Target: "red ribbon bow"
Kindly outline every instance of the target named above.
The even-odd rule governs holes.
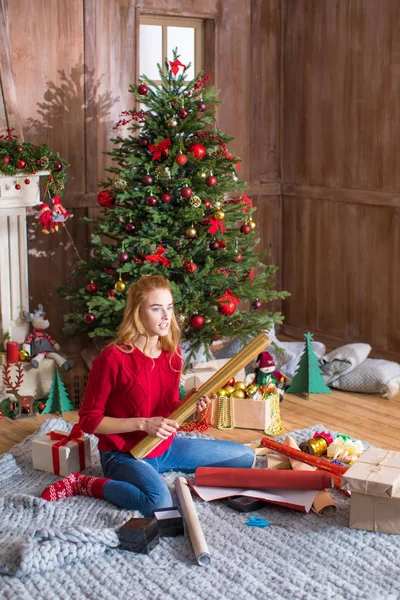
[[[211,224],[212,225],[208,228],[208,232],[210,232],[213,236],[219,229],[222,233],[226,231],[226,227],[223,225],[221,221],[219,221],[212,216],[210,216],[209,220]]]
[[[217,298],[217,302],[231,302],[235,304],[236,305],[240,303],[240,298],[238,298],[234,297],[230,289],[227,289],[224,296],[218,299]]]
[[[184,71],[187,69],[187,66],[183,64],[177,59],[173,61],[169,61],[169,62],[173,75],[175,75],[178,73],[179,69],[179,67],[183,67]]]
[[[253,206],[252,201],[251,199],[247,197],[246,193],[243,192],[242,196],[240,200],[242,202],[248,204],[248,206],[244,206],[243,209],[244,213],[248,211],[248,208],[252,208]]]
[[[153,160],[159,160],[162,156],[163,152],[167,157],[168,155],[168,149],[171,145],[171,142],[169,138],[167,138],[163,140],[163,141],[156,145],[154,144],[149,145],[149,149],[151,153],[153,153],[152,161]]]
[[[149,262],[159,262],[166,266],[168,268],[170,268],[170,263],[169,259],[164,256],[162,256],[166,251],[166,249],[160,246],[157,250],[155,254],[145,256],[145,259]]]
[[[86,465],[85,456],[84,440],[80,439],[84,434],[79,425],[80,424],[75,424],[69,434],[65,434],[58,432],[52,431],[46,434],[53,441],[57,440],[56,443],[52,445],[52,458],[54,474],[59,475],[60,473],[60,465],[59,448],[66,445],[71,441],[78,444],[79,456],[80,470],[84,469]]]

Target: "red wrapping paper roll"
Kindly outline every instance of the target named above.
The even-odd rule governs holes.
[[[259,489],[286,489],[309,490],[319,490],[333,487],[333,478],[330,474],[320,471],[291,471],[268,469],[225,468],[207,467],[198,467],[195,473],[195,485],[202,486]]]

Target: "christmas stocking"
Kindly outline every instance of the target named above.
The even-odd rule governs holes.
[[[76,471],[63,479],[45,488],[41,495],[42,498],[48,501],[53,501],[79,495],[84,495],[99,498],[103,498],[103,491],[104,485],[111,479],[83,475],[77,472]]]

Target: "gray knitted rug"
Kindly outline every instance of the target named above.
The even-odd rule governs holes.
[[[195,503],[212,558],[210,567],[200,567],[195,564],[190,539],[185,537],[162,538],[160,544],[147,556],[119,550],[116,530],[136,513],[122,510],[104,501],[85,497],[75,497],[55,502],[40,500],[40,493],[45,486],[57,480],[53,475],[37,471],[31,466],[31,443],[33,438],[54,429],[69,431],[71,426],[60,419],[51,419],[42,424],[39,430],[0,458],[0,599],[93,600],[169,599],[274,600],[394,600],[400,598],[400,536],[352,530],[347,527],[349,502],[346,496],[339,492],[334,493],[340,510],[334,517],[318,517],[313,513],[305,514],[272,505],[250,514],[288,527],[253,528],[245,525],[248,515],[235,512],[222,502],[206,503],[195,497]],[[93,465],[86,474],[101,475],[95,438],[91,435]],[[298,441],[310,438],[314,430],[325,430],[321,424],[309,429],[292,433]],[[172,489],[176,474],[168,474],[165,479]]]

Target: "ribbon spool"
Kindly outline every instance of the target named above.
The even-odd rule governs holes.
[[[327,453],[328,443],[325,438],[321,436],[316,437],[311,439],[300,444],[300,450],[308,454],[316,456],[321,456]]]

